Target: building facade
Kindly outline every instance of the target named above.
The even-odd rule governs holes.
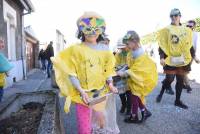
[[[7,86],[12,85],[13,82],[18,81],[26,77],[26,56],[25,52],[24,25],[24,15],[31,13],[34,9],[33,5],[32,4],[29,0],[0,0],[0,37],[4,40],[5,44],[5,48],[2,50],[0,50],[1,54],[2,52],[14,66],[14,68],[8,73],[10,74],[8,78],[7,79]]]
[[[31,70],[35,68],[39,68],[39,63],[38,59],[39,51],[39,41],[36,37],[31,27],[32,26],[29,26],[25,27],[25,38],[26,54],[26,69],[27,71],[25,72],[30,72]]]

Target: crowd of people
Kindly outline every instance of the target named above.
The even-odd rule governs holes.
[[[6,85],[6,77],[10,76],[9,75],[9,71],[13,68],[13,66],[4,55],[3,53],[0,53],[0,101],[1,103],[4,93],[4,88]],[[47,72],[47,74],[48,78],[50,78],[52,66],[52,61],[51,63],[50,57],[53,57],[54,56],[53,43],[54,42],[50,42],[50,43],[45,51],[42,49],[39,53],[38,59],[41,61],[42,69],[43,70]],[[5,47],[5,43],[3,38],[1,36],[0,41],[0,50],[3,50]]]
[[[75,103],[78,128],[78,134],[95,134],[100,133],[111,134],[115,134],[119,133],[119,130],[116,119],[116,106],[115,102],[116,94],[119,94],[121,105],[120,113],[125,113],[125,117],[124,122],[129,123],[142,123],[153,114],[150,111],[146,106],[146,102],[145,97],[149,95],[157,85],[158,75],[156,64],[145,52],[141,46],[140,42],[140,38],[136,31],[132,30],[128,31],[123,38],[118,41],[117,45],[118,51],[113,53],[109,51],[109,43],[110,41],[105,34],[106,24],[103,17],[93,12],[87,12],[77,20],[78,36],[82,43],[77,43],[59,53],[56,57],[51,58],[55,71],[57,83],[60,89],[61,94],[66,97],[66,100],[64,108],[66,112],[69,112],[71,103]],[[191,71],[191,65],[193,60],[199,64],[199,60],[195,55],[195,50],[197,46],[196,42],[197,34],[191,31],[195,29],[195,21],[189,21],[187,27],[181,24],[181,13],[179,9],[172,9],[170,13],[171,23],[169,26],[160,30],[157,38],[159,47],[160,63],[163,67],[164,73],[166,76],[162,83],[162,87],[160,93],[156,98],[156,102],[160,102],[165,91],[170,94],[174,94],[171,84],[176,76],[176,97],[174,105],[180,108],[187,109],[187,105],[181,101],[182,88],[187,88],[188,93],[191,93],[192,89],[189,85],[187,74]],[[137,112],[139,108],[141,112]]]
[[[117,124],[116,115],[116,97],[119,95],[121,102],[121,108],[119,112],[125,115],[124,120],[125,123],[142,123],[153,114],[150,111],[147,107],[145,97],[149,95],[157,85],[158,79],[158,74],[156,64],[145,52],[142,47],[140,42],[140,38],[137,32],[133,30],[129,30],[117,44],[118,51],[114,53],[109,50],[109,45],[110,41],[105,33],[106,29],[106,24],[104,18],[96,13],[92,12],[85,12],[77,21],[78,33],[77,38],[81,40],[81,43],[77,43],[60,52],[54,58],[53,43],[51,41],[46,50],[41,50],[39,54],[39,60],[41,61],[42,69],[47,72],[48,77],[50,77],[52,66],[52,62],[55,71],[56,81],[59,87],[61,95],[65,97],[66,100],[64,108],[65,112],[69,112],[71,103],[75,104],[78,129],[78,134],[117,134],[120,132]],[[188,93],[192,92],[187,75],[191,70],[191,65],[193,61],[200,63],[199,59],[195,55],[197,47],[197,35],[194,31],[196,23],[192,20],[188,22],[187,26],[183,26],[180,21],[181,17],[181,13],[179,9],[172,9],[170,13],[171,24],[168,26],[158,31],[158,36],[157,38],[159,47],[160,63],[163,67],[165,78],[162,82],[162,87],[159,94],[156,99],[156,102],[160,102],[165,92],[172,95],[174,94],[171,84],[176,77],[176,82],[175,91],[176,93],[174,105],[180,108],[188,109],[187,105],[181,101],[182,88],[186,88]],[[8,66],[0,68],[0,102],[2,97],[6,74],[12,67],[4,56],[0,53],[0,62],[5,64]],[[4,44],[3,40],[0,40],[0,49],[4,49]],[[141,112],[137,112],[139,108]]]
[[[40,60],[41,64],[41,69],[45,72],[47,73],[47,77],[50,78],[51,74],[52,67],[52,63],[50,59],[50,58],[54,56],[53,42],[51,40],[46,49],[47,50],[41,49],[39,53],[38,60]]]

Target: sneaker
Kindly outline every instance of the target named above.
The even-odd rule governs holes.
[[[158,95],[156,99],[156,102],[159,103],[161,102],[162,96],[160,95]]]
[[[186,109],[188,109],[188,106],[186,105],[181,101],[175,101],[175,104],[174,105],[181,108]]]
[[[141,122],[143,122],[148,118],[153,115],[152,114],[150,111],[146,110],[141,112],[142,113],[142,117]]]
[[[131,114],[129,117],[124,119],[124,122],[127,123],[141,123],[140,119],[139,121],[137,114],[134,118]]]
[[[122,105],[120,110],[120,114],[121,112],[123,114],[125,111],[126,107]]]
[[[167,94],[174,95],[174,92],[171,87],[170,88],[166,88],[166,92]]]

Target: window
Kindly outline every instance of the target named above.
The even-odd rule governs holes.
[[[13,24],[13,18],[8,16],[7,25],[7,43],[8,47],[7,45],[8,49],[8,59],[11,60],[16,60],[16,45],[15,32],[15,28]]]
[[[16,38],[15,31],[16,31],[15,29],[17,24],[16,17],[16,11],[4,0],[3,3],[3,10],[4,20],[7,24],[7,41],[8,55],[8,59],[11,60],[16,60]]]

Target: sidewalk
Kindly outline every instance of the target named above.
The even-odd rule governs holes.
[[[10,87],[4,89],[4,92],[3,101],[8,97],[11,95],[18,93],[29,92],[37,91],[45,80],[46,80],[46,76],[41,70],[37,69],[33,69],[28,75],[26,80],[22,80],[15,83]]]

